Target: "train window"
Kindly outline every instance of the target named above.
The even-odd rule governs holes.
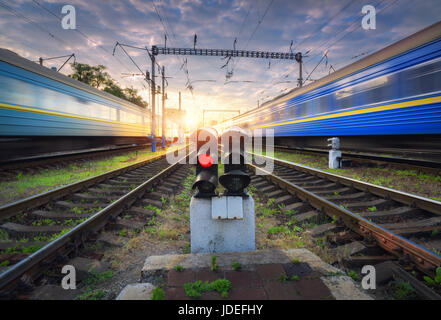
[[[350,87],[349,88],[345,88],[341,90],[337,91],[335,96],[336,98],[336,109],[343,109],[350,108],[355,106],[354,95],[353,89],[354,88]]]
[[[403,77],[403,94],[406,96],[411,96],[428,93],[436,91],[441,90],[441,61],[439,60],[428,64],[420,65],[420,66],[411,68],[403,72],[402,79]]]
[[[324,95],[326,96],[322,96],[316,100],[318,100],[318,107],[317,113],[324,113],[328,111],[330,111],[330,102],[329,104],[330,96],[332,95]]]

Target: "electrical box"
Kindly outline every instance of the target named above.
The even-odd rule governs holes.
[[[240,196],[222,196],[220,197],[213,197],[211,203],[211,216],[213,220],[222,220],[226,219],[233,220],[242,220],[244,215],[243,210],[244,212],[243,205],[243,198]]]

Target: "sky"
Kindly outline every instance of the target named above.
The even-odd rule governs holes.
[[[132,86],[138,89],[146,101],[151,101],[147,83],[139,76],[127,77],[127,74],[140,73],[138,69],[151,71],[151,63],[147,51],[125,48],[136,64],[118,47],[113,54],[116,42],[139,47],[164,46],[164,35],[167,35],[167,47],[192,48],[197,34],[196,48],[236,49],[281,52],[300,52],[304,53],[304,79],[308,78],[313,81],[360,59],[439,21],[441,14],[441,1],[437,0],[207,0],[63,0],[0,0],[0,47],[11,50],[30,60],[66,55],[75,53],[76,61],[93,65],[101,64],[107,66],[107,72],[123,86]],[[278,60],[235,58],[229,61],[220,57],[158,55],[157,60],[158,64],[165,67],[168,85],[166,107],[178,108],[178,91],[182,92],[182,106],[187,112],[187,121],[196,123],[201,117],[204,109],[224,109],[246,111],[297,86],[298,64],[293,60]],[[67,4],[75,7],[76,19],[76,30],[66,30],[61,27],[62,7]],[[363,30],[361,23],[363,18],[362,9],[363,5],[373,5],[376,10],[376,30]],[[236,113],[212,113],[206,115],[207,121],[228,119]],[[46,66],[60,67],[64,59],[45,61]],[[71,73],[70,66],[66,66],[60,71],[65,74]],[[227,72],[233,76],[226,79]],[[193,89],[188,89],[189,83]]]

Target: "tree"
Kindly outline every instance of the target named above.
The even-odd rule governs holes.
[[[111,79],[110,75],[103,71],[107,68],[102,65],[95,66],[91,66],[87,64],[77,63],[71,65],[72,69],[74,70],[74,74],[68,75],[72,78],[85,83],[96,88],[101,89],[106,82]]]
[[[109,93],[113,95],[131,102],[141,107],[147,107],[148,103],[144,101],[140,95],[138,94],[138,90],[132,87],[122,88],[119,85],[108,73],[104,71],[107,68],[103,65],[93,66],[86,64],[79,63],[71,64],[73,71],[74,71],[69,77],[87,84],[91,86]]]
[[[107,92],[113,95],[123,99],[127,100],[127,98],[124,93],[123,89],[116,83],[111,79],[109,79],[106,83],[104,88],[103,91]]]
[[[138,90],[134,88],[132,86],[124,89],[124,92],[126,96],[126,99],[135,104],[142,107],[147,107],[148,104],[146,103],[138,93]]]

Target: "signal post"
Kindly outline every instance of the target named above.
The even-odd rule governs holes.
[[[231,128],[222,135],[224,153],[222,158],[224,165],[224,174],[218,179],[218,134],[213,128],[198,130],[195,138],[197,147],[196,179],[193,188],[197,189],[197,193],[191,198],[190,210],[191,253],[238,252],[255,250],[255,226],[254,199],[244,190],[250,184],[250,177],[246,174],[245,153],[245,144],[249,137],[246,133],[239,128]],[[224,194],[217,194],[218,180],[225,190]]]

